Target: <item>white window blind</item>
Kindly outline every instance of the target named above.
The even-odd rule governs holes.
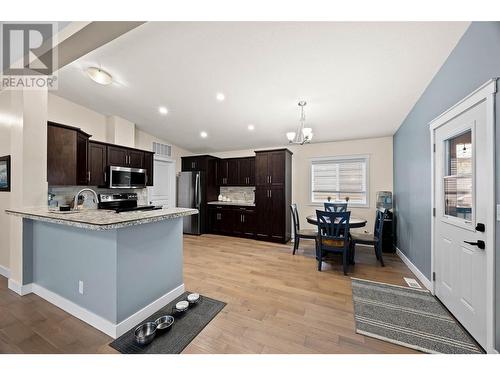
[[[360,205],[368,205],[368,191],[367,187],[368,181],[368,156],[361,157],[352,157],[311,160],[311,203],[322,203],[328,201],[328,197],[332,201],[345,201],[347,196],[349,199],[349,204]]]

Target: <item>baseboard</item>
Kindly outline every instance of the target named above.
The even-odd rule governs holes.
[[[113,323],[61,296],[37,284],[31,284],[21,287],[13,280],[9,279],[9,288],[22,295],[28,294],[28,290],[79,319],[108,335],[113,338],[117,338],[135,326],[183,293],[185,289],[184,284],[180,285],[154,301],[150,304],[118,324]],[[19,292],[26,292],[22,294]]]
[[[114,323],[107,320],[63,297],[37,284],[33,284],[33,293],[39,296],[49,302],[81,320],[110,336],[116,339],[116,326]]]
[[[13,291],[22,296],[29,294],[33,292],[33,284],[30,284],[22,285],[16,281],[10,278],[8,280],[8,288]]]
[[[3,276],[8,279],[10,278],[10,270],[8,268],[1,265],[0,266],[0,275]]]
[[[412,263],[400,249],[396,247],[396,253],[412,272],[427,289],[432,292],[432,282]]]
[[[119,323],[116,327],[116,337],[119,337],[160,309],[173,300],[181,295],[185,290],[184,284],[180,285],[164,295],[126,319]]]

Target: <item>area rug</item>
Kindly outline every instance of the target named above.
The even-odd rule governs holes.
[[[485,353],[482,349],[434,296],[428,291],[352,278],[352,288],[356,329],[357,333],[393,343],[428,353],[459,354],[474,354]]]
[[[112,342],[110,346],[115,349],[124,354],[177,354],[181,352],[226,305],[226,303],[201,295],[201,299],[197,304],[193,305],[184,313],[176,313],[172,314],[172,310],[176,303],[182,300],[186,300],[187,296],[190,292],[186,292],[179,297],[142,322],[153,321],[163,315],[174,315],[174,323],[169,331],[157,334],[155,338],[150,344],[143,346],[136,343],[134,333],[135,327]]]

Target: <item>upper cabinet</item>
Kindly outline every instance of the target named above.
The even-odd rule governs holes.
[[[181,157],[182,162],[181,165],[183,172],[194,171],[207,171],[209,167],[209,161],[217,158],[207,155],[197,155],[199,156]]]
[[[239,185],[244,186],[255,186],[255,157],[248,157],[244,158],[238,159],[238,179]]]
[[[50,185],[86,185],[88,182],[88,172],[87,168],[88,156],[88,143],[90,135],[77,128],[72,127],[52,122],[48,122],[47,131],[47,180]]]
[[[145,151],[133,149],[117,146],[112,146],[108,145],[107,150],[108,165],[113,166],[117,166],[134,168],[138,168],[140,169],[144,168],[144,155]]]
[[[279,186],[285,184],[286,175],[288,168],[287,164],[290,154],[290,164],[291,162],[291,154],[289,150],[285,149],[283,150],[260,151],[256,152],[255,165],[255,177],[257,186],[275,185]]]
[[[109,184],[107,172],[108,166],[112,166],[147,169],[147,186],[153,186],[153,152],[146,151],[95,141],[88,140],[92,136],[76,128],[48,121],[47,154],[47,178],[49,185],[56,186],[72,185],[105,187]]]
[[[107,165],[107,148],[106,144],[98,142],[89,141],[88,154],[89,186],[106,186],[107,182],[107,173],[106,169]]]

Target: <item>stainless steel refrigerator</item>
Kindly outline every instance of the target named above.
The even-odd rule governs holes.
[[[205,198],[205,176],[204,172],[198,171],[193,171],[191,172],[180,172],[178,179],[178,207],[191,208],[195,208],[199,210],[199,214],[184,217],[183,226],[183,232],[186,234],[192,234],[199,235],[205,232],[205,209],[206,205]]]

